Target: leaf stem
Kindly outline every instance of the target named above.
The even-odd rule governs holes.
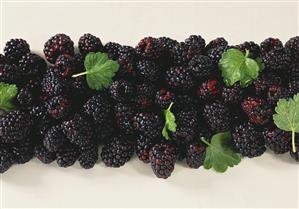
[[[296,152],[295,139],[295,132],[296,131],[292,130],[292,148],[293,152]]]
[[[201,137],[201,141],[205,143],[206,145],[210,146],[210,143],[207,141],[206,141],[204,137]]]
[[[169,111],[170,111],[174,103],[172,101],[171,103],[167,109]]]
[[[246,50],[245,53],[245,57],[247,58],[248,57],[250,52],[248,51],[250,50]]]
[[[71,76],[74,78],[87,74],[87,71],[86,71],[84,72],[82,72]]]

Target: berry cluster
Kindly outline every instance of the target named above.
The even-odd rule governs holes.
[[[45,43],[43,51],[46,59],[32,52],[28,43],[22,39],[12,39],[5,44],[4,55],[0,55],[0,82],[17,85],[18,93],[13,102],[17,110],[3,112],[0,117],[0,173],[6,172],[13,164],[24,164],[34,157],[46,164],[56,161],[59,167],[72,166],[77,160],[84,169],[91,169],[100,159],[107,167],[120,167],[130,160],[135,152],[140,160],[151,165],[155,175],[160,178],[168,178],[174,170],[176,161],[185,160],[189,168],[198,168],[203,165],[207,147],[199,138],[205,138],[208,142],[213,134],[230,130],[234,150],[243,156],[254,157],[262,155],[268,148],[278,155],[290,151],[292,157],[298,161],[299,151],[291,152],[291,134],[276,127],[272,118],[277,101],[282,98],[288,98],[299,92],[299,36],[293,37],[283,45],[279,39],[269,38],[259,44],[249,41],[232,47],[224,38],[217,38],[207,43],[200,35],[191,35],[182,43],[167,37],[145,37],[134,47],[109,42],[103,45],[101,39],[91,34],[85,34],[79,39],[78,46],[79,52],[75,53],[74,42],[66,34],[56,34]],[[238,82],[231,86],[225,85],[218,64],[224,52],[231,48],[238,49],[252,58],[260,57],[266,69],[245,89]],[[90,88],[85,76],[71,77],[85,70],[84,59],[91,52],[107,53],[109,59],[116,61],[119,67],[110,86],[100,91]],[[165,122],[163,111],[173,104],[172,110],[176,121],[176,130],[169,133],[170,141],[163,138],[162,132]]]

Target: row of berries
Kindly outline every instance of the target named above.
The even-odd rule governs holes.
[[[136,153],[139,159],[145,163],[150,163],[154,173],[162,179],[170,176],[177,160],[185,160],[190,168],[199,168],[203,163],[207,146],[200,142],[201,137],[209,140],[213,134],[225,131],[232,131],[234,149],[246,157],[256,157],[262,155],[267,147],[277,154],[289,152],[291,145],[291,134],[277,128],[273,122],[272,117],[277,101],[282,98],[288,98],[299,91],[299,36],[293,37],[283,45],[279,39],[268,38],[259,45],[251,41],[231,47],[224,38],[217,38],[207,43],[200,35],[191,35],[183,43],[164,36],[160,38],[147,37],[142,39],[135,48],[110,42],[103,45],[99,38],[90,34],[84,34],[78,41],[79,53],[75,53],[74,42],[66,34],[57,34],[49,39],[44,46],[44,53],[46,60],[31,51],[28,43],[22,39],[12,39],[5,44],[4,55],[0,55],[0,82],[18,85],[18,94],[14,102],[19,110],[1,114],[0,119],[0,173],[6,172],[14,163],[20,164],[28,162],[34,156],[44,163],[50,163],[55,160],[60,167],[72,166],[78,160],[82,168],[91,169],[100,158],[107,167],[121,167]],[[244,52],[249,51],[251,58],[261,57],[266,69],[248,88],[242,88],[238,83],[231,87],[224,86],[218,64],[223,52],[230,48],[236,48]],[[119,69],[110,87],[100,92],[90,89],[84,76],[72,78],[73,75],[84,71],[84,59],[89,52],[106,52],[109,58],[118,61]],[[162,132],[165,121],[162,110],[167,109],[172,102],[177,126],[176,131],[170,134],[171,141],[163,139]],[[291,152],[292,157],[298,161],[299,155],[299,143],[296,153]]]

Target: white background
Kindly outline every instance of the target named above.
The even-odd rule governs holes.
[[[91,170],[81,170],[78,164],[70,168],[65,169],[57,167],[55,163],[45,166],[36,160],[21,166],[14,166],[2,176],[0,204],[2,208],[55,208],[118,207],[122,208],[131,207],[173,207],[264,208],[298,208],[298,164],[291,160],[287,154],[282,156],[275,156],[271,153],[267,153],[261,157],[250,160],[245,158],[238,167],[230,169],[224,175],[202,169],[194,170],[186,168],[184,164],[178,164],[172,176],[166,180],[157,179],[152,173],[150,167],[135,159],[118,169],[107,168],[100,162]],[[100,37],[104,43],[111,40],[125,44],[135,45],[143,36],[169,36],[182,41],[191,34],[200,34],[208,41],[219,36],[223,36],[232,44],[237,44],[246,40],[252,40],[259,43],[264,39],[270,36],[278,37],[283,41],[298,34],[298,2],[275,2],[271,1],[237,2],[233,1],[229,2],[220,1],[208,2],[128,2],[124,3],[118,2],[73,2],[69,1],[61,2],[34,1],[30,2],[18,1],[1,1],[1,49],[9,38],[24,38],[29,42],[33,51],[41,53],[44,42],[51,36],[59,32],[63,32],[71,36],[75,43],[84,32],[90,32]]]

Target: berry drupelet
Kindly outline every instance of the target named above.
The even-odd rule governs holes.
[[[161,117],[153,112],[140,112],[142,113],[137,113],[133,118],[133,123],[135,130],[139,132],[144,134],[146,136],[153,138],[157,138],[161,136],[163,126]]]
[[[155,38],[151,37],[146,37],[142,39],[135,48],[138,55],[144,57],[151,59],[156,59],[160,57],[162,53],[162,48],[161,48],[159,40]]]
[[[202,54],[205,48],[205,40],[199,35],[190,35],[185,41],[184,43],[188,46],[188,53],[190,57],[194,57],[197,54]]]
[[[204,160],[205,158],[206,148],[203,144],[195,142],[193,142],[187,145],[186,161],[187,165],[191,168],[195,168],[196,169],[203,165]]]
[[[79,152],[80,152],[78,160],[79,162],[81,167],[85,169],[89,169],[93,168],[97,161],[99,156],[98,151],[98,146],[95,144],[89,144],[91,145],[85,146],[80,148]]]
[[[21,75],[25,77],[27,79],[41,75],[45,73],[47,66],[47,65],[44,59],[43,58],[36,54],[30,53],[26,53],[28,54],[23,55],[21,59],[19,60],[18,64]]]
[[[78,47],[81,54],[85,55],[91,52],[103,52],[104,50],[103,44],[102,44],[101,40],[97,37],[89,33],[87,33],[80,37],[78,44]]]
[[[172,102],[175,103],[175,94],[168,90],[164,88],[162,88],[158,91],[157,92],[155,96],[155,103],[159,108],[163,109],[167,109]]]
[[[110,59],[117,60],[119,57],[119,50],[121,47],[121,45],[117,43],[113,42],[110,42],[106,43],[104,47],[105,51],[108,55],[108,56]]]
[[[71,56],[66,54],[67,55],[61,55],[57,58],[55,62],[55,66],[57,69],[58,70],[57,73],[63,78],[71,77],[71,75],[75,73],[76,68],[75,61],[74,57]]]
[[[197,94],[198,98],[204,100],[204,101],[208,101],[213,100],[219,97],[221,93],[222,86],[219,80],[215,79],[210,79],[205,81],[200,84],[197,90]]]
[[[195,55],[190,61],[188,64],[188,66],[191,71],[196,78],[202,79],[207,77],[211,75],[214,71],[214,65],[212,61],[209,57],[202,55]]]
[[[264,54],[265,54],[274,49],[280,48],[284,47],[283,46],[282,42],[279,39],[275,38],[270,38],[272,37],[265,39],[264,41],[260,43],[260,48],[262,56]]]
[[[71,102],[69,98],[65,96],[61,95],[59,96],[57,96],[53,97],[47,101],[46,100],[46,105],[48,113],[53,119],[61,119],[65,118],[72,112],[71,107]]]
[[[6,43],[4,50],[4,54],[7,59],[11,62],[17,64],[18,62],[22,57],[23,56],[30,52],[30,48],[28,43],[25,40],[21,39],[12,39]]]
[[[116,126],[122,133],[127,134],[133,134],[134,132],[133,121],[134,111],[132,106],[128,104],[121,103],[117,103],[114,108],[114,117]]]
[[[150,162],[149,155],[151,148],[160,140],[158,140],[155,138],[149,137],[142,134],[140,134],[137,136],[136,147],[136,155],[138,156],[139,160],[143,161],[144,163],[148,163]]]
[[[209,51],[211,49],[219,47],[226,47],[228,46],[228,42],[222,37],[217,37],[219,38],[214,39],[207,44],[205,48],[205,51]]]
[[[156,90],[157,92],[156,86],[152,83],[148,82],[144,82],[136,85],[136,94],[134,99],[133,97],[134,103],[134,104],[136,107],[136,108],[144,110],[152,107],[154,103],[154,98]]]
[[[229,104],[239,104],[243,98],[244,94],[244,90],[241,87],[239,83],[237,83],[230,87],[225,86],[222,88],[222,92],[221,95],[224,101],[224,103]]]
[[[166,72],[166,76],[165,78],[166,82],[169,86],[171,88],[175,90],[182,91],[186,91],[190,89],[194,86],[195,82],[193,77],[190,71],[187,69],[183,67],[173,67],[167,71]]]
[[[136,63],[136,67],[137,79],[143,81],[141,80],[146,81],[155,82],[159,77],[159,69],[155,62],[150,60],[141,60]]]
[[[20,106],[25,107],[31,106],[33,104],[34,100],[32,92],[27,88],[21,88],[18,93],[17,96],[17,102]]]
[[[265,64],[265,67],[275,71],[278,72],[285,70],[291,63],[291,61],[289,53],[286,49],[281,47],[282,48],[276,48],[262,55],[262,59],[264,64]]]
[[[119,102],[130,101],[132,98],[134,94],[134,87],[131,83],[131,82],[124,80],[117,80],[113,82],[109,88],[109,92],[112,99]]]
[[[212,61],[215,65],[218,65],[219,61],[220,60],[223,53],[227,50],[227,46],[222,46],[214,48],[213,48],[207,51],[207,55]]]
[[[291,58],[293,62],[298,62],[299,60],[299,36],[297,36],[290,38],[285,44],[285,48],[289,51]]]

